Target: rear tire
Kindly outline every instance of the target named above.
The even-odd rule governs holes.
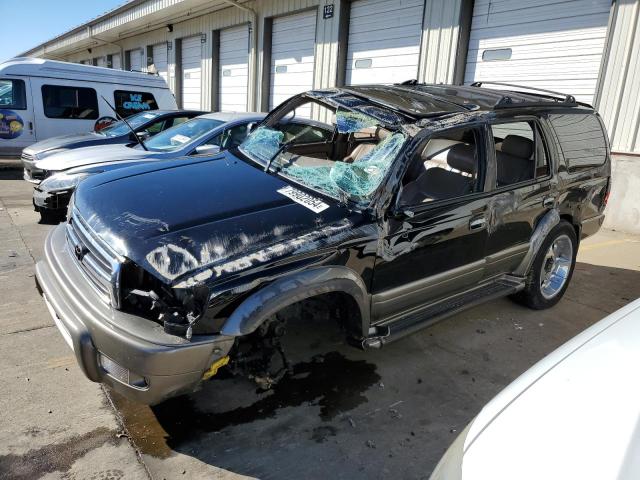
[[[575,229],[571,224],[563,220],[550,231],[537,253],[527,276],[525,289],[512,297],[517,302],[537,310],[549,308],[557,304],[564,294],[571,280],[575,265],[578,244]]]

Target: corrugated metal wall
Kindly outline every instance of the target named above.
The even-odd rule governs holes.
[[[609,40],[609,52],[606,58],[600,84],[597,105],[608,129],[613,151],[619,152],[640,154],[640,0],[617,0],[614,9],[611,22]]]

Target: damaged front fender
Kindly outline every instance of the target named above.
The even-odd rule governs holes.
[[[224,324],[221,331],[222,335],[235,337],[249,334],[256,330],[263,322],[284,308],[305,299],[331,292],[343,292],[351,296],[358,306],[360,317],[357,325],[350,326],[358,336],[366,334],[370,313],[370,302],[366,287],[361,277],[349,268],[337,266],[315,268],[299,272],[277,280],[266,287],[254,293],[241,303]]]

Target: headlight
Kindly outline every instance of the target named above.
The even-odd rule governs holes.
[[[68,174],[61,172],[48,177],[39,184],[39,189],[45,191],[55,191],[71,189],[75,188],[82,179],[90,175],[89,173]]]

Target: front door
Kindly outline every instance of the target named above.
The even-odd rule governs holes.
[[[6,77],[0,79],[0,155],[19,155],[22,149],[28,146],[36,141],[33,107],[29,78]]]
[[[483,127],[448,130],[431,138],[419,148],[403,179],[395,214],[385,220],[386,235],[379,249],[372,284],[372,314],[374,322],[379,323],[418,309],[436,300],[469,289],[483,279],[487,236],[487,210],[490,199],[485,193],[486,131]]]

